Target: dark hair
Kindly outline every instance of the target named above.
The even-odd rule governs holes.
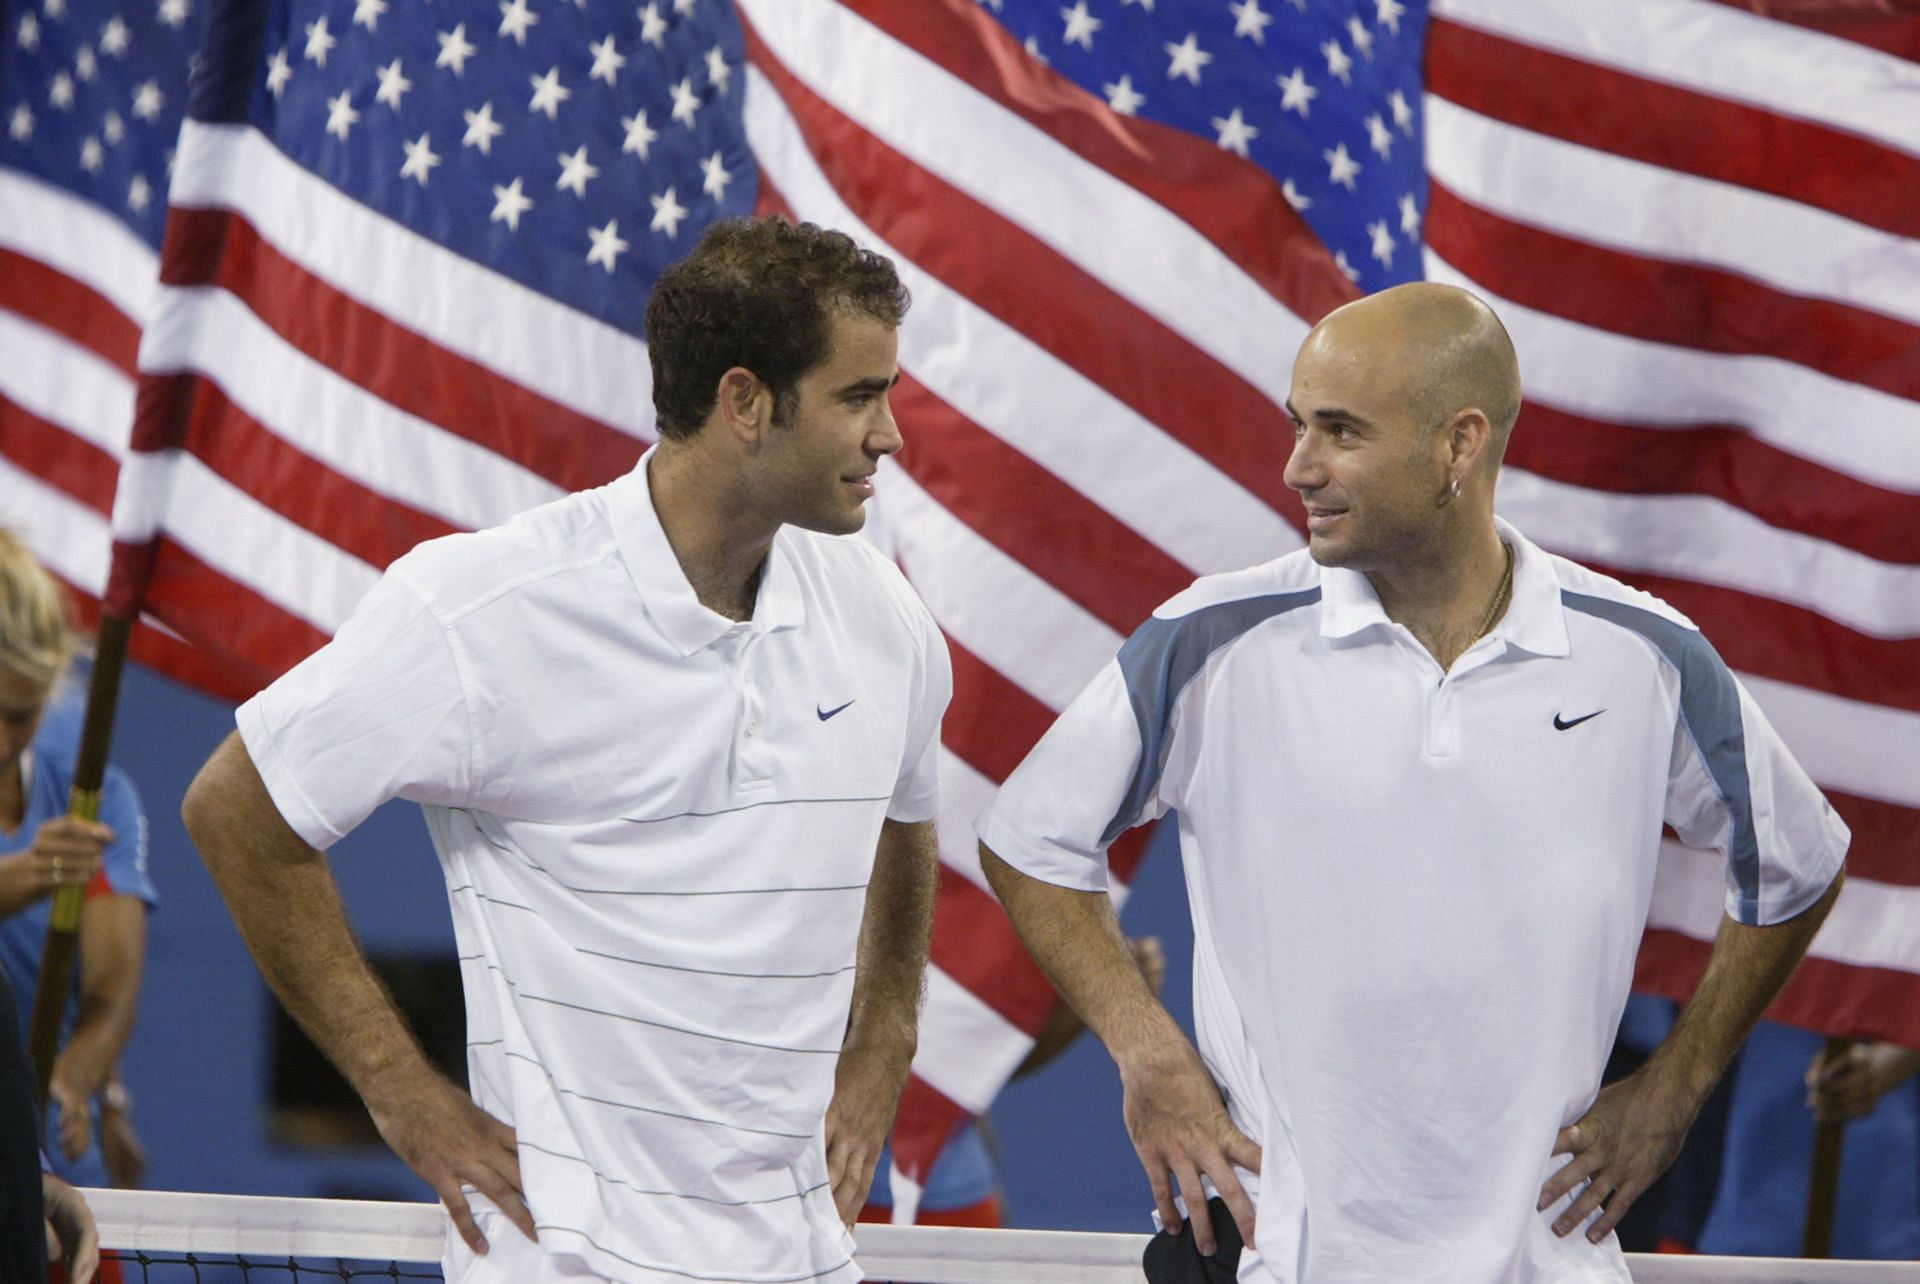
[[[775,218],[722,220],[711,225],[691,255],[666,271],[657,282],[644,317],[660,436],[681,439],[695,434],[714,408],[720,376],[735,366],[754,372],[775,394],[775,422],[790,419],[801,377],[826,358],[831,315],[836,311],[870,317],[897,328],[911,303],[889,258],[861,248],[846,234]]]

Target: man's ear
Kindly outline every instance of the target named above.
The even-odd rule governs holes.
[[[715,412],[727,434],[749,445],[756,444],[771,422],[774,396],[766,384],[750,371],[742,367],[732,367],[721,376],[716,397]]]
[[[1493,440],[1491,425],[1484,412],[1475,407],[1467,407],[1457,412],[1444,429],[1449,457],[1450,471],[1454,476],[1465,477],[1479,468]]]

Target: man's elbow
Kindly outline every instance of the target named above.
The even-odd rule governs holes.
[[[213,817],[218,813],[214,798],[220,788],[216,780],[219,755],[217,751],[215,756],[204,763],[190,784],[182,800],[180,811],[182,822],[196,847],[203,847],[210,836]]]
[[[1026,877],[990,849],[984,842],[978,846],[982,870],[988,884],[996,897],[1005,904],[1014,893],[1020,881]]]
[[[188,834],[204,860],[219,847],[223,823],[230,818],[242,793],[241,786],[243,774],[251,770],[251,760],[235,733],[221,743],[198,771],[182,799],[180,814]]]
[[[1772,926],[1789,930],[1804,939],[1809,940],[1816,934],[1828,916],[1843,888],[1846,878],[1846,869],[1843,863],[1820,895],[1792,917],[1780,920]]]

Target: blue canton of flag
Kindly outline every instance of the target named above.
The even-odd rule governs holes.
[[[200,15],[192,0],[107,0],[44,0],[43,4],[2,6],[4,43],[0,48],[0,165],[36,177],[101,207],[157,251],[164,224],[168,169],[187,96],[187,67],[199,40]]]
[[[758,187],[741,120],[744,77],[742,36],[731,6],[715,0],[656,0],[643,4],[391,4],[386,0],[308,0],[272,9],[247,118],[293,159],[359,200],[445,246],[630,333],[640,333],[650,283],[717,218],[751,212]]]
[[[1240,0],[1202,5],[1146,0],[979,0],[1034,56],[1085,89],[1103,96],[1117,113],[1155,120],[1208,138],[1266,169],[1354,282],[1367,292],[1423,277],[1421,232],[1427,200],[1421,113],[1420,61],[1427,19],[1427,0],[1265,0]]]

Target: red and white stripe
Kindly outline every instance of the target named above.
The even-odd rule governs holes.
[[[7,471],[0,520],[21,530],[54,572],[80,591],[97,597],[106,582],[108,558],[105,519],[112,502],[118,461],[125,453],[134,400],[134,353],[151,304],[157,257],[145,244],[102,210],[18,171],[0,168],[0,351],[8,355],[0,365],[0,468]]]
[[[158,258],[147,245],[99,208],[17,170],[0,168],[0,354],[0,524],[19,531],[52,572],[72,590],[87,621],[95,620],[109,574],[108,520],[134,409],[136,349],[154,303]],[[150,618],[133,633],[134,654],[211,689],[223,690],[224,671]]]
[[[1912,927],[1920,878],[1920,113],[1920,17],[1820,26],[1820,10],[1800,7],[1789,24],[1716,0],[1632,0],[1598,9],[1525,0],[1435,0],[1427,48],[1428,274],[1480,292],[1505,319],[1519,350],[1528,396],[1500,496],[1503,510],[1544,544],[1660,593],[1700,623],[1855,831],[1849,886],[1775,1015],[1841,1035],[1920,1041],[1920,935]],[[1716,859],[1669,844],[1641,962],[1641,983],[1682,996],[1693,987],[1720,919],[1724,880]]]

